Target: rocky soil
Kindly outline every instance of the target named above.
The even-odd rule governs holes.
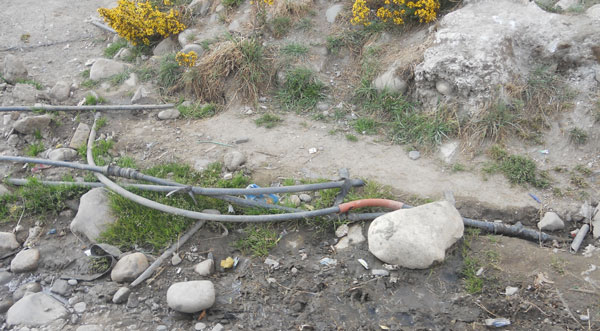
[[[337,232],[321,232],[304,223],[288,222],[272,225],[279,236],[277,245],[264,258],[244,254],[233,244],[246,235],[239,229],[223,234],[220,226],[206,225],[164,262],[153,277],[134,288],[128,285],[160,255],[140,247],[125,253],[106,245],[102,254],[115,265],[110,272],[94,279],[79,276],[93,274],[89,250],[107,224],[116,221],[103,188],[96,188],[77,199],[66,201],[64,209],[55,214],[27,215],[0,221],[0,330],[447,330],[486,329],[494,324],[509,330],[591,330],[600,328],[600,275],[599,266],[600,200],[600,120],[600,5],[593,1],[465,1],[428,26],[374,33],[359,50],[344,47],[335,53],[328,49],[328,36],[349,28],[352,1],[288,1],[309,7],[310,29],[294,28],[283,38],[275,38],[271,30],[264,33],[264,44],[276,48],[292,42],[308,44],[308,54],[296,63],[313,69],[330,88],[312,115],[282,111],[274,89],[263,91],[255,103],[228,92],[221,113],[206,119],[187,119],[177,110],[105,111],[101,137],[116,141],[110,152],[115,157],[129,156],[142,168],[167,162],[185,163],[200,171],[213,161],[223,162],[222,178],[240,169],[263,187],[289,179],[339,179],[339,168],[347,168],[353,178],[363,178],[389,185],[398,200],[439,201],[415,209],[390,213],[377,220],[338,227]],[[111,104],[167,103],[178,99],[162,93],[154,78],[144,82],[133,72],[115,84],[109,81],[116,74],[161,62],[160,57],[186,47],[204,53],[203,44],[227,32],[242,36],[251,34],[254,14],[248,2],[227,10],[219,0],[195,0],[189,7],[194,14],[192,26],[177,37],[158,44],[151,55],[141,55],[128,63],[123,50],[112,59],[102,58],[103,51],[119,38],[89,22],[97,20],[96,8],[115,6],[113,1],[5,1],[2,5],[0,35],[0,102],[3,107],[34,104],[77,105],[90,94]],[[382,48],[377,58],[380,68],[372,86],[393,89],[433,110],[439,104],[455,105],[458,116],[475,119],[499,87],[526,77],[544,64],[565,81],[572,96],[572,106],[551,117],[550,124],[535,142],[507,136],[503,144],[508,152],[530,157],[539,169],[551,172],[553,188],[513,185],[501,174],[485,174],[482,170],[490,161],[486,146],[458,136],[432,148],[393,144],[385,134],[359,135],[358,142],[345,139],[358,115],[352,95],[358,85],[361,56],[369,45]],[[32,145],[42,142],[39,156],[55,160],[82,161],[76,150],[86,141],[94,118],[90,112],[58,112],[47,114],[2,111],[0,155],[26,155]],[[464,229],[460,216],[539,228],[561,240],[540,243]],[[83,178],[83,172],[0,163],[0,174],[20,179],[31,175],[59,181],[67,174]],[[571,238],[587,223],[592,229],[576,254],[570,253]],[[258,127],[254,121],[267,112],[281,116],[283,123],[273,128]],[[296,196],[299,204],[318,198],[313,193]],[[585,143],[575,144],[572,132],[583,132]],[[0,196],[16,190],[12,185],[0,185]],[[81,73],[87,69],[95,85],[89,86]],[[470,291],[479,281],[482,289]]]

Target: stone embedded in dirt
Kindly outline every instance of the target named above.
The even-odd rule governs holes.
[[[50,160],[61,161],[69,161],[74,159],[78,156],[78,152],[74,149],[70,148],[60,148],[52,150],[48,153],[48,157]]]
[[[194,52],[197,54],[198,58],[200,58],[204,52],[204,50],[202,47],[202,46],[192,43],[191,44],[187,44],[181,51],[182,53],[186,53],[186,54],[193,51]]]
[[[171,263],[173,266],[177,266],[178,265],[183,261],[179,254],[173,254],[172,258],[171,259]]]
[[[205,330],[207,326],[205,323],[199,322],[194,325],[194,330],[199,331]]]
[[[136,252],[125,256],[120,259],[116,264],[111,272],[111,279],[116,282],[120,282],[133,281],[142,273],[147,269],[149,265],[148,261],[146,257],[143,253]]]
[[[3,79],[10,84],[14,84],[18,80],[26,80],[28,77],[28,72],[20,57],[15,56],[11,54],[7,54],[4,59],[4,63],[2,75]]]
[[[336,236],[336,237],[340,238],[345,236],[348,234],[349,228],[347,224],[343,224],[337,228],[335,232]]]
[[[2,287],[1,289],[0,287],[0,314],[5,314],[8,310],[14,303],[13,299],[10,296],[7,288],[6,287]]]
[[[222,331],[226,328],[220,323],[217,323],[211,330],[212,331]]]
[[[334,5],[333,5],[326,10],[326,18],[328,23],[334,23],[339,14],[342,10],[343,9],[343,5],[341,4],[336,4]]]
[[[123,82],[123,85],[127,87],[135,87],[137,86],[139,81],[138,77],[136,73],[130,73],[129,78]]]
[[[40,253],[38,249],[34,248],[31,249],[23,250],[16,255],[11,262],[11,271],[14,273],[21,273],[33,271],[37,269],[40,257]]]
[[[212,5],[213,0],[193,0],[188,6],[188,10],[192,12],[194,16],[206,16],[208,13]]]
[[[157,44],[153,51],[153,55],[158,56],[162,56],[175,53],[176,52],[179,45],[178,45],[176,41],[171,38],[166,38]]]
[[[289,197],[289,201],[296,207],[300,206],[301,202],[301,200],[298,195],[292,195]]]
[[[13,279],[14,276],[15,275],[7,271],[2,270],[1,272],[0,270],[0,285],[4,285],[8,283]]]
[[[372,275],[375,276],[382,276],[384,277],[389,276],[390,272],[388,270],[382,269],[372,269],[371,272]]]
[[[66,280],[60,279],[56,279],[58,280],[55,280],[53,285],[50,291],[65,297],[69,296],[72,292],[72,288],[71,287]]]
[[[78,283],[79,282],[75,279],[70,279],[66,282],[71,286],[76,286]]]
[[[90,132],[90,126],[84,123],[79,123],[79,124],[74,133],[69,144],[69,148],[77,149],[81,147],[82,146],[86,145],[88,137]]]
[[[123,303],[127,301],[131,291],[129,288],[125,287],[121,287],[114,295],[112,299],[112,302],[116,304],[118,304]]]
[[[75,330],[78,331],[104,331],[105,329],[104,327],[100,325],[91,324],[89,325],[84,325],[80,326]]]
[[[600,4],[596,4],[596,5],[589,7],[586,11],[586,15],[591,18],[596,20],[600,20]],[[598,79],[598,70],[597,73],[596,79],[600,82],[600,79]]]
[[[436,89],[440,94],[445,95],[450,95],[452,92],[452,86],[446,81],[442,80],[438,80],[436,83]]]
[[[76,215],[70,225],[70,228],[73,233],[85,236],[89,240],[94,243],[95,243],[101,232],[105,230],[108,225],[114,223],[116,219],[112,212],[108,198],[107,191],[103,188],[94,188],[83,195],[80,200],[80,204]]]
[[[303,202],[308,203],[312,201],[312,197],[309,194],[303,193],[299,195],[300,200]]]
[[[18,132],[24,134],[32,134],[37,131],[41,131],[48,127],[51,121],[51,116],[47,114],[46,115],[32,116],[21,118],[14,123],[13,128]]]
[[[179,110],[172,108],[170,109],[164,110],[159,112],[158,114],[158,118],[161,120],[166,120],[179,118],[180,114]]]
[[[408,209],[399,210],[382,215],[375,219],[371,224],[368,231],[368,241],[369,251],[383,262],[412,269],[421,269],[428,268],[434,262],[444,260],[446,250],[462,237],[464,229],[463,220],[456,208],[446,201],[439,201]]]
[[[87,305],[85,302],[79,302],[74,305],[73,308],[74,309],[76,313],[81,314],[85,312],[86,311]]]
[[[593,233],[592,234],[594,239],[596,239],[600,238],[600,204],[595,208],[594,215],[592,218]]]
[[[90,79],[95,81],[107,78],[122,73],[130,66],[124,63],[108,59],[100,58],[95,61],[90,70]]]
[[[178,34],[178,41],[181,47],[185,47],[187,44],[194,43],[196,36],[200,34],[200,31],[197,29],[192,29],[187,29]]]
[[[212,259],[208,259],[206,260],[201,262],[196,265],[194,269],[195,272],[202,276],[208,276],[213,272],[214,268],[214,260]]]
[[[406,82],[400,78],[395,75],[395,69],[390,69],[374,79],[373,84],[376,90],[381,91],[379,92],[386,90],[390,92],[395,93],[404,94],[406,91],[408,86]]]
[[[52,88],[50,91],[50,97],[57,101],[63,101],[69,98],[71,89],[71,84],[64,81],[58,81]]]
[[[537,226],[540,230],[545,231],[551,231],[560,230],[564,229],[564,223],[560,216],[554,212],[546,212],[544,216],[541,221],[537,223]]]
[[[136,91],[133,96],[131,100],[132,105],[133,104],[150,104],[154,103],[155,99],[153,97],[151,92],[141,85]]]
[[[13,293],[12,298],[14,302],[16,302],[28,295],[41,292],[42,291],[42,287],[40,283],[38,282],[29,282],[18,287]]]
[[[12,96],[15,100],[20,101],[26,103],[33,103],[36,101],[38,92],[35,87],[29,84],[17,83],[12,91]]]
[[[6,321],[8,325],[39,326],[45,325],[57,319],[68,316],[68,312],[62,304],[48,295],[43,293],[35,293],[24,297],[13,305],[8,311],[6,315]]]
[[[240,151],[234,150],[229,152],[224,156],[224,164],[225,168],[229,171],[235,171],[239,169],[241,165],[243,165],[246,161],[246,155]]]
[[[167,303],[170,308],[176,311],[184,313],[195,313],[212,307],[215,301],[215,291],[213,283],[207,280],[202,280],[200,281],[192,281],[176,283],[170,286],[167,292]]]
[[[408,153],[408,157],[412,160],[416,160],[420,158],[420,152],[418,151],[411,151]]]
[[[347,248],[351,245],[355,245],[361,243],[365,241],[365,237],[363,235],[362,231],[362,227],[359,223],[348,228],[348,232],[347,236],[343,237],[339,241],[335,246],[336,250],[342,250]]]
[[[3,255],[12,251],[15,249],[19,248],[20,246],[14,233],[4,232],[0,232],[0,256],[4,256]]]

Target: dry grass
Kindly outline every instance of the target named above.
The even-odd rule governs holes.
[[[259,90],[266,89],[270,86],[274,71],[271,58],[266,54],[269,51],[264,48],[259,40],[249,39],[233,39],[217,43],[209,53],[202,57],[195,67],[188,69],[174,89],[183,90],[186,94],[191,95],[204,102],[225,103],[225,90],[232,89],[236,91],[235,95],[241,94],[244,98],[257,99]]]
[[[466,123],[464,132],[463,139],[471,147],[481,146],[485,142],[491,142],[495,143],[502,142],[507,137],[516,135],[523,139],[535,141],[539,141],[543,130],[549,128],[552,116],[556,114],[571,108],[572,93],[560,77],[546,67],[540,67],[531,73],[527,81],[517,81],[507,84],[497,93],[495,98],[486,104],[483,109]]]
[[[298,16],[302,16],[311,10],[314,4],[314,0],[281,0],[276,2],[272,8],[271,12],[273,15],[273,17],[280,16],[285,16],[289,15]]]

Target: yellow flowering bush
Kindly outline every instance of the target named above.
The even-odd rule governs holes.
[[[435,20],[440,6],[439,0],[420,0],[416,1],[398,0],[355,0],[352,9],[353,16],[351,20],[351,24],[361,24],[365,26],[371,25],[374,20],[379,20],[383,22],[392,22],[397,25],[403,25],[406,19],[415,19],[422,23],[428,23]]]
[[[172,8],[167,12],[162,12],[149,1],[141,0],[119,0],[117,7],[111,9],[105,8],[99,8],[98,12],[104,19],[119,35],[135,45],[142,43],[148,45],[152,39],[158,39],[158,37],[166,38],[171,35],[179,33],[185,29],[185,25],[180,22],[180,14]],[[165,0],[165,4],[169,3],[169,0]]]
[[[181,66],[191,67],[195,66],[198,56],[196,52],[195,51],[191,51],[187,53],[179,52],[177,53],[175,58],[180,67]]]

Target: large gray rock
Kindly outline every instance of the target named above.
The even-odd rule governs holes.
[[[600,20],[600,4],[598,4],[588,8],[586,11],[586,15],[591,18],[595,20]]]
[[[11,54],[7,54],[4,59],[4,63],[2,76],[8,83],[13,84],[18,80],[23,80],[28,78],[28,72],[25,66],[20,58]]]
[[[552,231],[559,230],[563,229],[565,225],[564,224],[563,220],[554,212],[546,212],[544,216],[540,222],[538,222],[537,226],[540,230],[545,231]]]
[[[532,72],[539,68],[540,63],[531,59],[546,59],[575,72],[589,72],[591,67],[597,64],[590,45],[598,45],[600,41],[600,21],[594,20],[587,15],[559,15],[542,10],[534,1],[492,0],[466,1],[464,6],[443,16],[436,24],[436,31],[431,45],[424,53],[422,62],[417,65],[414,71],[414,79],[417,98],[427,106],[437,105],[439,93],[436,87],[437,82],[445,80],[452,89],[452,98],[459,103],[463,111],[468,114],[476,114],[482,109],[481,104],[496,96],[498,86],[503,86],[518,79],[527,80]]]
[[[156,56],[162,56],[174,53],[178,50],[178,45],[176,41],[171,38],[167,38],[163,40],[154,48],[153,53]]]
[[[339,14],[342,10],[343,8],[343,4],[335,4],[327,9],[326,12],[326,16],[327,22],[332,23],[334,23]]]
[[[48,157],[50,160],[61,161],[69,161],[74,159],[78,156],[78,152],[74,149],[70,148],[60,148],[52,150],[48,153]]]
[[[242,165],[246,162],[246,158],[245,154],[239,151],[235,150],[228,152],[224,157],[224,165],[226,169],[230,171],[234,171],[238,169]]]
[[[70,94],[71,84],[64,81],[58,81],[52,88],[50,91],[50,97],[51,97],[57,101],[63,101],[69,98]]]
[[[188,313],[195,313],[209,308],[215,303],[215,291],[213,283],[207,280],[202,280],[200,281],[192,281],[175,283],[168,288],[167,295],[167,303],[170,308],[179,312]]]
[[[13,305],[8,311],[6,315],[6,321],[8,325],[39,326],[45,325],[57,319],[68,316],[68,312],[60,302],[43,293],[35,293],[24,297]]]
[[[147,269],[149,265],[148,261],[146,257],[143,253],[136,252],[125,256],[120,259],[115,265],[111,273],[111,279],[116,282],[120,282],[133,281],[142,273]]]
[[[373,84],[374,88],[380,92],[386,90],[393,93],[398,93],[402,94],[406,91],[408,86],[406,82],[400,78],[396,76],[394,69],[390,69],[374,79]]]
[[[89,136],[90,131],[90,127],[87,124],[83,123],[79,123],[79,124],[74,133],[69,144],[69,148],[77,149],[81,147],[82,146],[87,144],[87,140]]]
[[[14,273],[21,273],[33,271],[37,269],[40,257],[40,252],[36,247],[31,249],[23,250],[16,255],[11,262],[11,271]]]
[[[19,286],[13,293],[13,301],[16,302],[28,295],[41,292],[42,290],[42,286],[37,282],[30,282]]]
[[[192,15],[201,16],[206,16],[208,13],[212,5],[212,0],[194,0],[188,5],[188,9],[194,14]]]
[[[370,226],[368,232],[368,241],[369,251],[382,261],[391,264],[413,269],[425,269],[435,262],[444,260],[446,250],[462,237],[464,229],[462,217],[453,205],[446,201],[440,201],[409,209],[404,209],[385,214],[375,219]]]
[[[0,256],[12,251],[12,250],[16,249],[20,246],[18,242],[14,233],[4,232],[0,232]]]
[[[32,134],[37,131],[41,131],[48,127],[51,121],[51,116],[47,114],[46,115],[32,116],[21,118],[15,122],[14,122],[13,126],[16,131],[23,134]]]
[[[194,42],[199,34],[200,34],[200,30],[191,28],[193,29],[187,29],[178,34],[178,41],[181,47],[185,47],[188,44],[194,43]]]
[[[193,51],[193,53],[194,51],[197,55],[199,59],[202,55],[204,51],[204,50],[201,46],[194,43],[189,43],[191,44],[187,44],[181,51],[183,53],[187,54]]]
[[[36,101],[37,95],[37,91],[35,87],[29,84],[17,83],[13,89],[12,94],[13,98],[16,100],[28,103],[32,103]]]
[[[131,292],[131,290],[127,287],[121,287],[114,295],[112,299],[112,302],[116,304],[120,304],[126,302]]]
[[[142,86],[140,86],[136,91],[133,96],[131,100],[132,105],[133,104],[150,104],[155,102],[155,100],[151,91],[146,88]]]
[[[58,294],[62,296],[66,297],[70,295],[72,291],[71,287],[66,280],[62,279],[59,279],[55,280],[51,289],[51,292]]]
[[[111,210],[108,197],[107,192],[104,188],[94,188],[81,197],[78,211],[70,226],[71,231],[76,234],[85,236],[89,240],[95,243],[101,232],[105,230],[108,225],[114,223],[116,219]]]
[[[107,78],[121,73],[126,70],[129,66],[124,63],[108,59],[101,58],[96,60],[92,66],[90,70],[90,79],[95,81]]]
[[[594,239],[600,238],[600,204],[598,204],[592,214],[592,226],[593,230],[592,234]]]

